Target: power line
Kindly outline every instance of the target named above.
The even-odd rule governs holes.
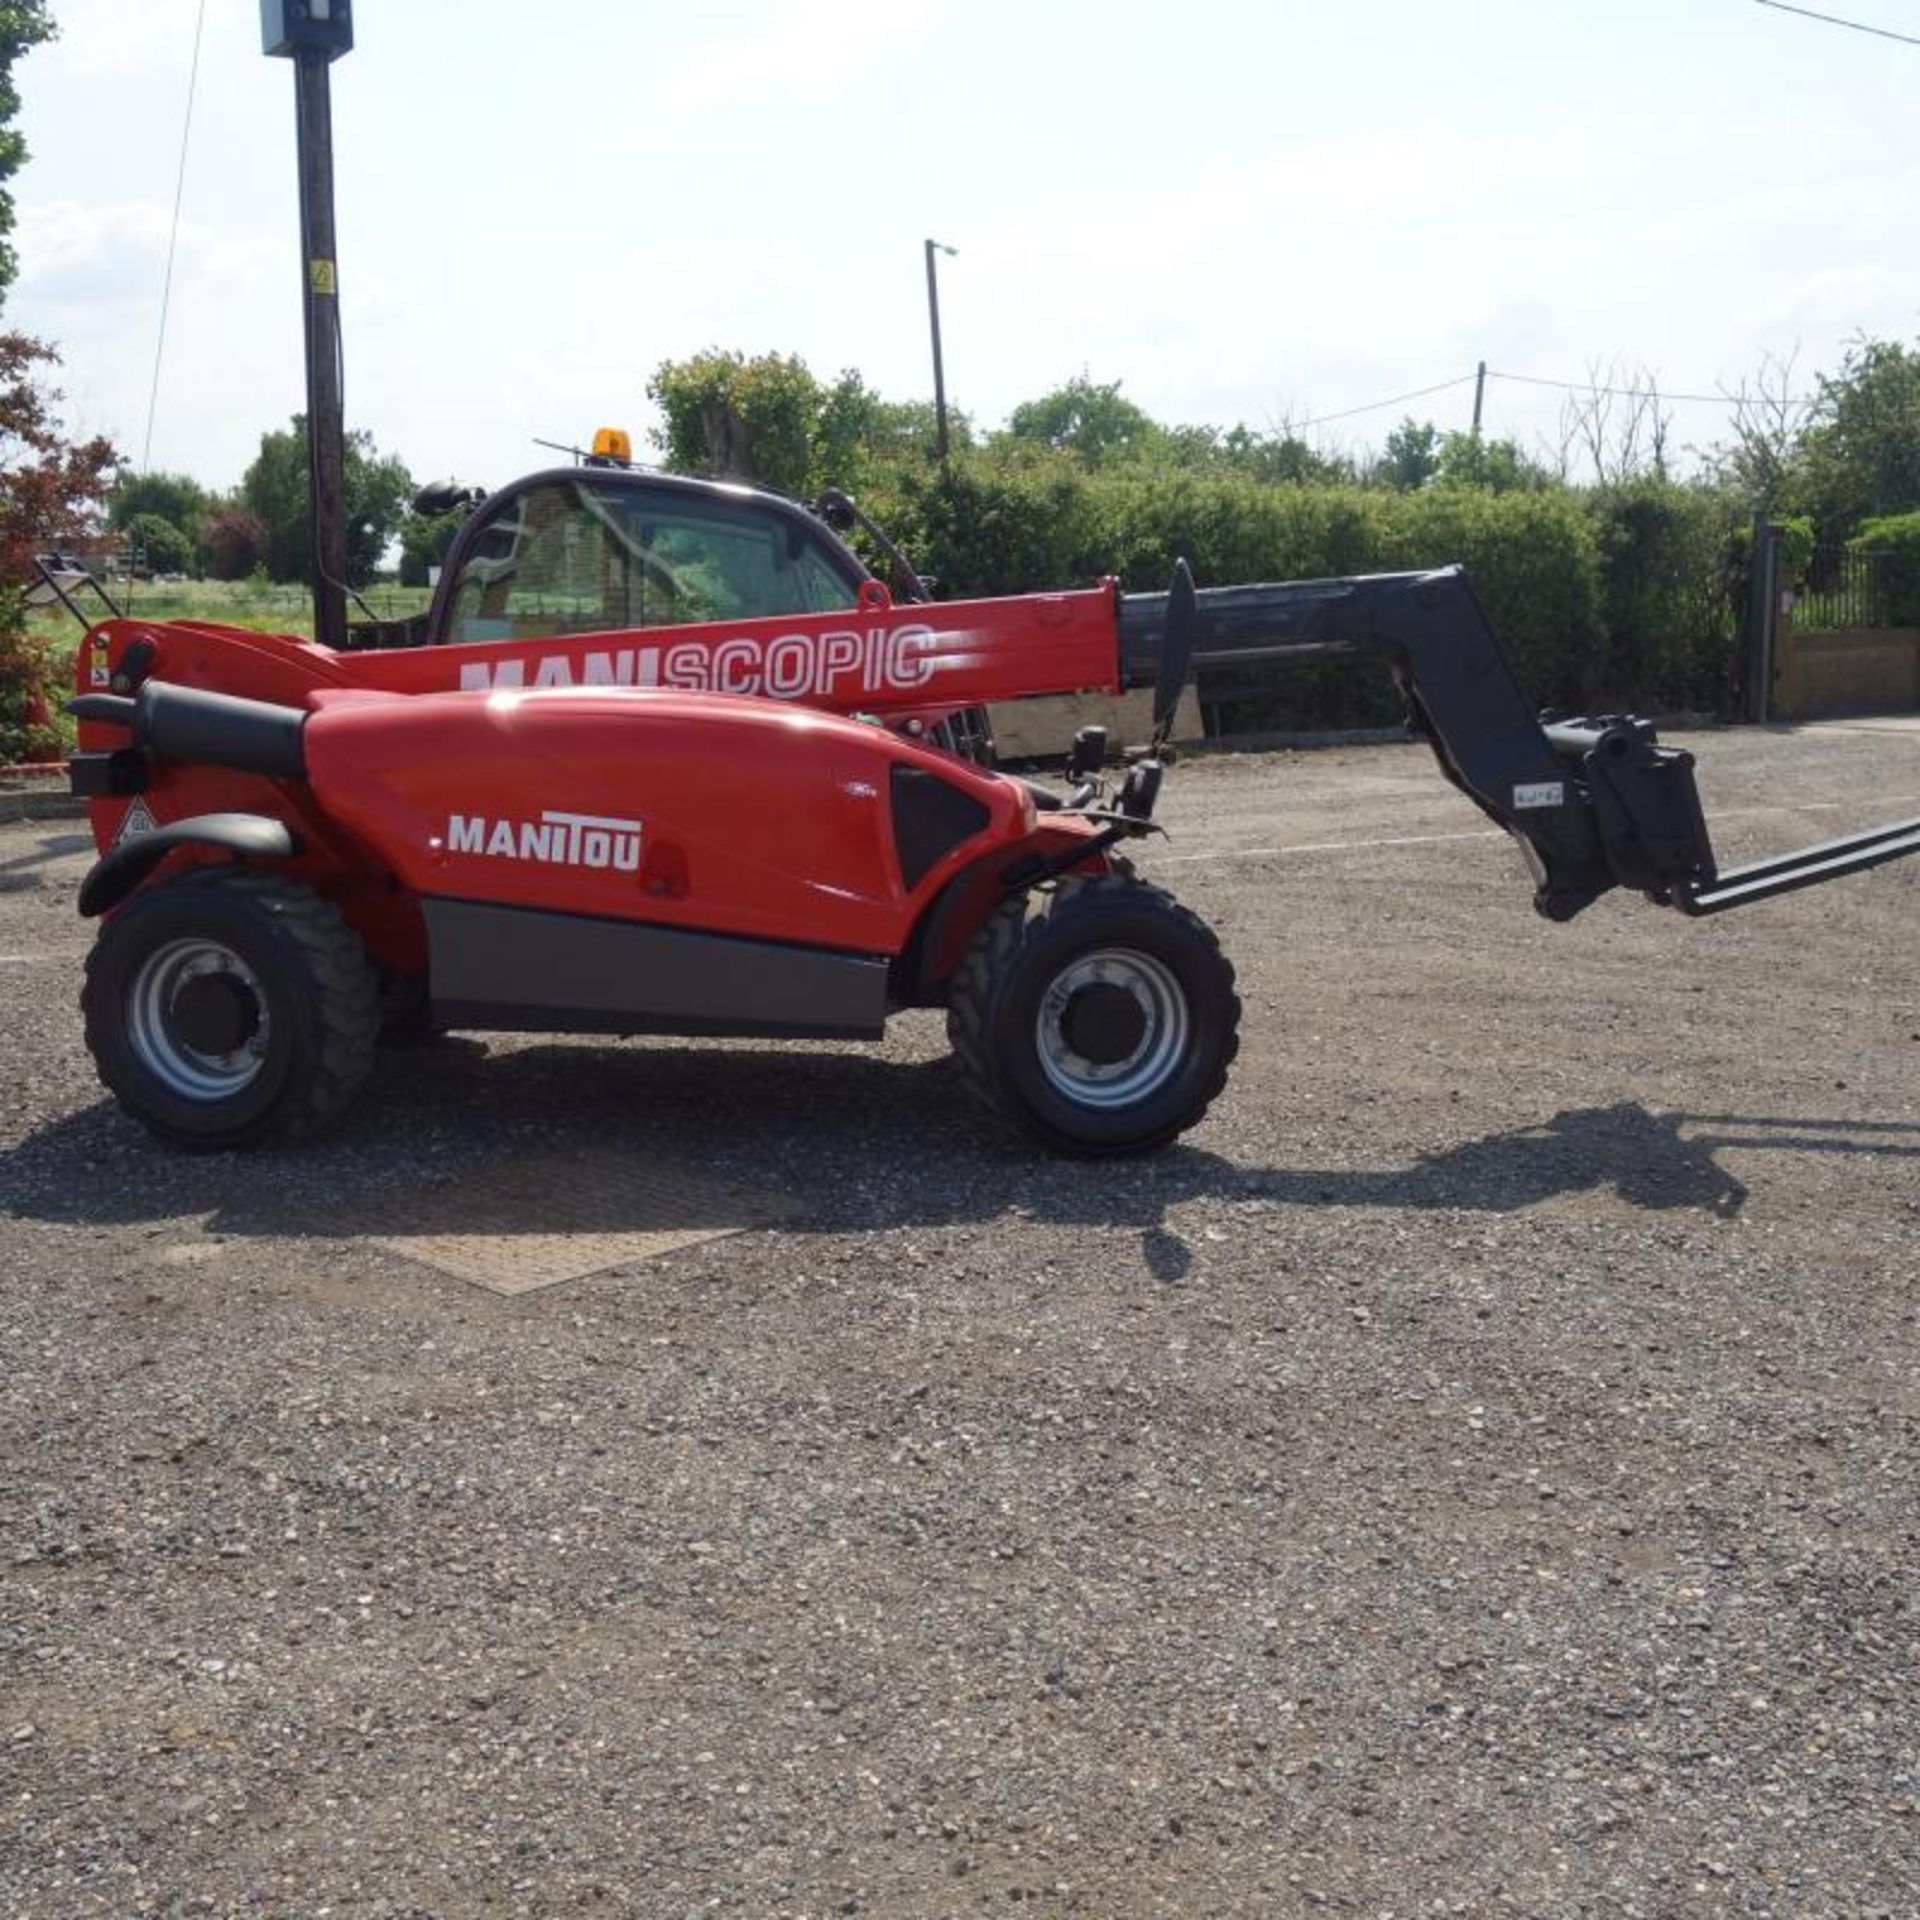
[[[1756,0],[1757,4],[1825,23],[1910,45],[1920,46],[1920,37],[1914,36],[1788,4],[1783,0]]]
[[[1721,392],[1713,394],[1668,391],[1651,380],[1641,386],[1624,386],[1587,380],[1568,380],[1489,369],[1485,378],[1588,396],[1607,396],[1717,406],[1730,411],[1740,404],[1740,395]],[[1403,405],[1472,384],[1478,375],[1470,372],[1439,383],[1304,420],[1283,422],[1286,431],[1291,433]],[[1798,407],[1809,403],[1806,396],[1783,396],[1776,404]]]
[[[150,469],[152,444],[182,203],[207,0],[200,0],[193,46],[167,259],[145,438],[141,466],[143,472]]]
[[[1623,387],[1586,381],[1570,381],[1489,370],[1487,378],[1584,394],[1656,399],[1660,401],[1707,404],[1729,407],[1738,404],[1738,397],[1721,392],[1713,395],[1669,391],[1652,381],[1640,386]],[[1784,403],[1794,405],[1805,404],[1804,400],[1796,395]]]
[[[1289,432],[1299,432],[1309,428],[1404,404],[1470,384],[1476,377],[1472,372],[1448,381],[1302,421],[1286,423]]]

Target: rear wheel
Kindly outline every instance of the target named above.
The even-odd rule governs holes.
[[[307,888],[253,869],[202,869],[140,890],[105,924],[88,960],[81,1002],[88,1045],[101,1078],[127,1113],[173,1144],[210,1149],[248,1146],[300,1138],[336,1115],[367,1077],[379,1028],[378,981],[359,940],[332,905]]]
[[[1196,1123],[1222,1088],[1237,1047],[1239,1008],[1232,969],[1207,925],[1161,890],[1118,875],[1060,881],[1050,892],[1007,901],[985,923],[950,985],[949,1034],[961,1068],[977,1092],[1004,1117],[1055,1147],[1092,1156],[1141,1152],[1165,1144]]]

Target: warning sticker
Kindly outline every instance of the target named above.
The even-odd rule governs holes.
[[[157,823],[143,799],[136,798],[127,810],[115,834],[113,843],[115,847],[132,838],[155,831]]]
[[[1558,807],[1564,804],[1565,788],[1562,782],[1516,784],[1513,793],[1513,806],[1516,811]]]

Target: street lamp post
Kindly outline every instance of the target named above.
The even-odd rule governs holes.
[[[949,438],[937,282],[936,253],[943,253],[951,257],[957,255],[957,249],[929,238],[924,242],[935,393],[936,421],[936,446],[938,458],[944,463],[949,456]]]

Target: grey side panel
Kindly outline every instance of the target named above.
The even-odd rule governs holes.
[[[429,936],[434,1024],[495,1030],[671,1033],[769,1037],[880,1038],[884,1027],[889,969],[888,958],[428,896],[421,902]]]

